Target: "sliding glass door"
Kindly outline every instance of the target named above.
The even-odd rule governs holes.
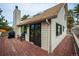
[[[36,45],[40,47],[41,47],[41,24],[40,23],[38,24],[34,24],[30,25],[30,41],[34,43]]]

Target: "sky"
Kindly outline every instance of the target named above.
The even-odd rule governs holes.
[[[5,18],[8,22],[11,27],[13,23],[13,12],[15,8],[15,6],[18,6],[18,8],[21,12],[21,17],[24,15],[28,15],[29,14],[31,16],[43,11],[44,10],[45,10],[54,6],[58,4],[59,3],[0,3],[0,8],[3,10],[2,15],[6,17]],[[74,3],[70,3],[69,5],[68,3],[68,9],[72,9],[78,4]]]

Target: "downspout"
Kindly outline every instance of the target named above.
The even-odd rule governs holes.
[[[50,21],[50,35],[49,46],[49,54],[51,54],[51,19]]]
[[[50,26],[50,34],[49,43],[48,44],[49,46],[48,49],[49,47],[48,54],[51,54],[51,22],[49,23],[48,19],[46,19],[46,23]]]

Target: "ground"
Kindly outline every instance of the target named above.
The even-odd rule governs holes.
[[[25,41],[21,41],[18,39],[12,38],[14,39],[9,39],[5,37],[2,39],[0,39],[0,55],[3,56],[54,56],[52,55],[57,56],[72,56],[76,55],[73,41],[73,37],[71,36],[66,36],[63,40],[56,48],[54,51],[55,52],[49,53],[51,54],[46,53],[48,52],[35,45],[29,42]]]
[[[75,56],[76,54],[74,44],[74,38],[71,36],[66,36],[61,43],[57,46],[52,54],[52,55],[59,56]]]
[[[43,55],[48,55],[47,52],[38,47],[34,45],[29,43],[29,42],[17,40],[18,39],[7,39],[3,38],[5,39],[0,40],[0,55],[5,56],[34,56],[34,55],[38,56],[42,55],[45,56]]]

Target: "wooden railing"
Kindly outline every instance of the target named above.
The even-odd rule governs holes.
[[[77,55],[79,56],[79,39],[73,31],[72,30],[72,34],[74,38],[74,46],[76,54]]]

